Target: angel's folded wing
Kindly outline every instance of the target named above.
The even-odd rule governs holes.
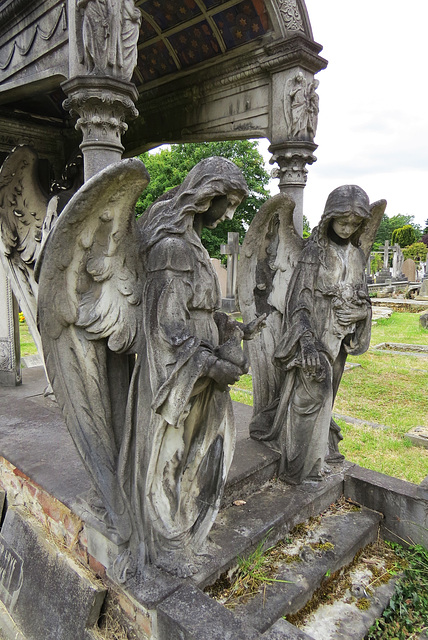
[[[90,179],[73,197],[64,209],[47,241],[40,270],[38,311],[45,359],[50,380],[70,432],[98,492],[102,497],[112,524],[125,540],[130,536],[130,525],[123,496],[117,481],[117,466],[127,393],[127,365],[115,359],[115,367],[110,367],[112,352],[133,352],[141,321],[142,278],[134,209],[136,201],[150,179],[143,163],[133,158],[111,165]]]
[[[361,237],[361,246],[367,261],[372,247],[387,204],[386,200],[382,199],[371,204],[370,207],[371,214],[365,227],[364,232]]]
[[[254,218],[248,230],[242,247],[238,275],[238,295],[240,308],[244,323],[250,322],[263,313],[267,314],[266,326],[259,335],[247,343],[248,352],[253,378],[254,406],[254,416],[274,401],[278,392],[278,373],[272,365],[272,358],[276,344],[276,340],[280,333],[287,289],[291,275],[303,248],[304,241],[295,230],[293,222],[294,201],[286,194],[278,194],[266,202]]]
[[[41,352],[41,343],[36,323],[37,287],[34,277],[34,266],[40,251],[41,232],[47,210],[48,198],[40,187],[38,175],[38,156],[30,146],[23,145],[15,148],[4,162],[0,170],[0,259],[11,281],[12,289],[26,318],[29,327],[38,348]]]

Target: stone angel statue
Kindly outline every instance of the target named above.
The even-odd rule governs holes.
[[[154,203],[137,222],[133,207],[150,178],[142,162],[134,158],[113,164],[90,179],[67,205],[49,239],[40,273],[39,316],[46,362],[51,382],[71,434],[93,482],[94,491],[88,507],[108,537],[127,548],[112,567],[117,578],[124,579],[149,562],[183,576],[193,573],[199,551],[215,519],[234,449],[235,435],[229,388],[248,368],[240,340],[252,337],[261,321],[242,326],[218,311],[221,300],[217,277],[199,237],[204,226],[211,228],[230,216],[249,191],[240,170],[225,158],[209,158],[194,166],[181,186],[172,189]]]
[[[297,484],[303,481],[320,479],[328,449],[331,459],[340,458],[337,445],[341,437],[339,428],[330,416],[348,353],[356,355],[365,352],[370,344],[371,306],[365,278],[365,265],[386,205],[384,199],[370,205],[367,194],[357,186],[347,185],[335,189],[329,196],[319,224],[306,241],[299,237],[292,226],[294,202],[285,194],[275,196],[263,206],[251,224],[242,248],[238,284],[240,306],[244,322],[250,322],[262,312],[268,314],[266,326],[248,347],[254,387],[254,413],[250,428],[251,437],[265,442],[281,453],[281,473],[288,482]]]
[[[13,292],[26,319],[27,323],[40,355],[42,355],[42,346],[37,324],[37,300],[38,294],[37,271],[37,263],[43,251],[44,244],[62,209],[80,185],[83,179],[81,154],[72,158],[63,173],[62,179],[49,195],[42,187],[39,180],[39,158],[34,149],[27,145],[20,145],[15,148],[6,159],[0,169],[0,259],[11,282]]]

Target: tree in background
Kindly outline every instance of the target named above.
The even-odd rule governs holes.
[[[401,228],[409,224],[414,229],[416,236],[416,240],[420,240],[421,232],[419,225],[413,224],[414,216],[400,214],[390,217],[384,214],[375,239],[374,247],[379,248],[379,246],[384,244],[387,239],[393,245],[392,236],[394,230]]]
[[[303,215],[303,238],[307,238],[310,236],[311,232],[310,224],[309,221],[305,215]]]
[[[396,229],[392,232],[391,243],[393,245],[398,243],[401,248],[408,247],[417,241],[417,235],[413,226],[408,224],[400,228]]]
[[[422,242],[416,242],[408,246],[403,249],[403,254],[405,259],[412,258],[418,265],[422,261],[423,263],[427,259],[428,247]]]
[[[428,218],[425,222],[425,227],[422,232],[423,234],[421,238],[421,240],[428,248]]]
[[[249,189],[249,196],[236,210],[233,220],[226,221],[213,230],[203,228],[202,241],[211,257],[220,257],[220,245],[227,242],[227,234],[230,230],[239,232],[241,243],[250,223],[256,213],[270,195],[267,188],[270,177],[264,166],[264,160],[257,148],[257,142],[243,140],[239,141],[211,142],[182,144],[173,144],[168,148],[162,149],[157,153],[144,153],[140,157],[145,164],[151,178],[150,183],[138,201],[136,209],[139,217],[161,195],[172,188],[181,184],[191,169],[201,160],[213,156],[222,156],[231,160],[240,168],[243,173]]]

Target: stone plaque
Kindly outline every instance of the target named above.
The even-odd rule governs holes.
[[[91,579],[91,575],[57,547],[47,540],[46,532],[37,522],[18,509],[9,507],[6,513],[0,536],[0,599],[5,605],[14,622],[20,629],[26,638],[49,640],[83,640],[87,638],[86,630],[96,624],[105,595],[105,591],[100,584]]]

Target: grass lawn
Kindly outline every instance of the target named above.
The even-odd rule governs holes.
[[[24,322],[20,322],[19,326],[20,336],[20,340],[21,356],[23,357],[37,354],[37,349],[30,333],[27,325],[25,321]]]
[[[375,429],[371,427],[351,425],[339,420],[345,438],[339,447],[348,459],[368,468],[413,482],[418,483],[428,474],[428,450],[412,445],[403,435],[410,429],[417,426],[428,426],[428,358],[370,351],[360,357],[348,357],[348,361],[362,365],[344,373],[333,411],[343,415],[387,426],[387,430]],[[378,320],[372,328],[371,346],[384,342],[391,342],[428,345],[428,332],[419,326],[419,314],[395,312],[390,318]],[[251,376],[243,376],[232,390],[232,399],[252,406]]]

